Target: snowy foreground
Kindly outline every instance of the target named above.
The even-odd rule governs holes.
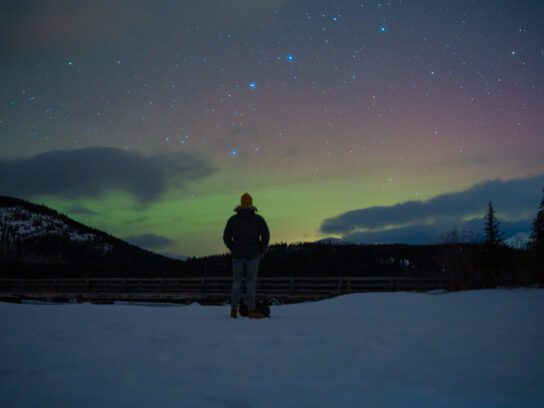
[[[444,294],[389,293],[355,294],[318,302],[272,307],[272,318],[259,320],[229,319],[227,306],[172,306],[64,304],[0,304],[0,407],[11,407],[329,407],[544,407],[544,289],[476,291]]]

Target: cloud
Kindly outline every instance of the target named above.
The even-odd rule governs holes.
[[[112,190],[124,191],[133,195],[140,203],[145,204],[158,199],[166,191],[171,188],[182,188],[186,182],[209,175],[213,170],[207,162],[184,152],[166,154],[148,155],[112,148],[97,147],[78,150],[61,150],[51,151],[27,158],[0,161],[0,193],[22,197],[30,197],[40,195],[50,195],[73,199],[84,197],[98,197]]]
[[[158,252],[158,254],[163,255],[163,256],[177,260],[181,260],[184,261],[188,259],[189,257],[184,255],[172,253],[170,252]]]
[[[439,195],[426,201],[409,201],[390,206],[378,206],[350,211],[325,220],[322,224],[321,231],[327,234],[341,234],[347,240],[356,240],[360,242],[425,242],[455,226],[481,229],[473,220],[480,220],[485,212],[488,201],[492,201],[498,216],[505,220],[504,227],[511,226],[512,231],[520,227],[512,221],[520,221],[525,227],[534,215],[539,202],[544,181],[544,174],[532,177],[507,181],[497,180],[480,183],[464,191]]]
[[[483,234],[484,222],[483,217],[475,218],[468,221],[456,223],[439,222],[430,224],[417,224],[401,227],[382,230],[364,231],[358,231],[347,234],[342,237],[345,241],[357,243],[396,243],[419,244],[427,244],[435,242],[442,236],[454,229],[468,231]],[[520,232],[527,232],[531,226],[531,219],[527,219],[516,221],[502,221],[500,225],[500,229],[506,239]]]
[[[128,220],[127,219],[126,224],[140,224],[150,220],[150,217],[146,215],[142,215]]]
[[[169,238],[151,233],[145,233],[147,234],[129,236],[125,238],[126,241],[136,246],[148,249],[153,249],[162,248],[170,245],[175,243],[175,241]]]
[[[65,210],[65,212],[69,215],[80,215],[93,216],[98,215],[98,213],[86,207],[82,206],[74,206]]]

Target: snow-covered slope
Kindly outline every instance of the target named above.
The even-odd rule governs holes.
[[[8,244],[17,241],[25,241],[33,238],[46,237],[64,237],[70,241],[79,242],[96,242],[102,251],[106,252],[112,250],[112,245],[102,242],[97,235],[89,232],[81,232],[75,227],[66,223],[62,218],[53,215],[49,215],[26,209],[19,206],[10,206],[6,207],[0,207],[0,235],[2,242]]]
[[[505,240],[505,244],[511,247],[518,249],[527,249],[529,246],[531,242],[531,234],[527,232],[520,232]]]
[[[0,277],[44,277],[48,276],[65,277],[155,276],[157,270],[165,274],[171,274],[179,271],[182,264],[178,261],[173,260],[140,248],[99,230],[83,224],[49,207],[33,203],[13,197],[0,196]]]
[[[157,307],[122,304],[111,305],[69,304],[60,305],[0,304],[0,397],[3,407],[172,407],[497,407],[544,407],[544,321],[544,289],[470,291],[444,294],[388,293],[355,294],[319,302],[272,307],[272,319],[254,320],[228,318],[228,306],[185,306]]]

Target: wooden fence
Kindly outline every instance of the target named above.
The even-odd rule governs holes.
[[[154,278],[150,279],[128,278],[55,279],[0,279],[0,300],[19,301],[23,299],[38,299],[56,301],[84,301],[107,302],[118,300],[180,302],[222,303],[228,300],[232,281],[230,277],[205,277],[201,278]],[[275,299],[279,303],[321,299],[349,293],[377,291],[427,291],[435,289],[452,289],[452,282],[442,277],[339,277],[324,278],[320,277],[262,277],[257,280],[257,298]]]

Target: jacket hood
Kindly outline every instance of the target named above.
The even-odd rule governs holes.
[[[253,206],[249,207],[242,206],[238,206],[233,210],[239,214],[243,215],[244,214],[251,214],[257,211],[257,208]]]

